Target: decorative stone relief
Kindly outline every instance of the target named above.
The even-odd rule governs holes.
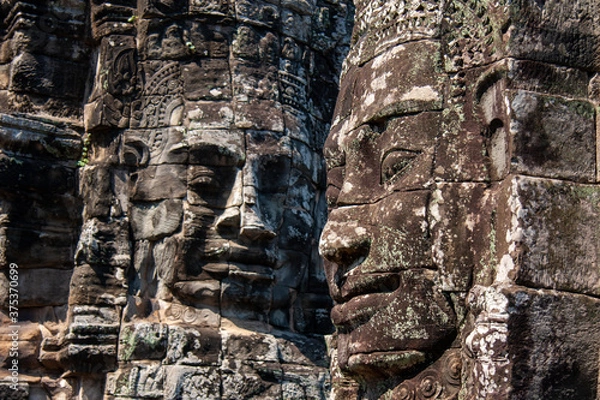
[[[0,349],[0,398],[31,399],[447,399],[597,399],[600,352],[598,300],[598,196],[599,19],[598,0],[442,1],[224,0],[60,0],[54,1],[0,0]],[[18,284],[18,312],[10,308]]]
[[[137,68],[135,58],[134,38],[130,36],[112,35],[108,37],[104,37],[101,41],[99,62],[97,68],[96,80],[93,93],[85,107],[85,125],[88,132],[114,127],[119,128],[128,127],[131,114],[131,100],[136,91],[137,79]]]

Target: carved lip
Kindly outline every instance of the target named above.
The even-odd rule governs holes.
[[[229,277],[235,279],[239,279],[245,281],[263,281],[270,282],[275,279],[272,268],[267,266],[259,265],[254,265],[235,263],[229,263]]]
[[[398,289],[400,282],[399,277],[397,273],[389,273],[356,274],[350,274],[344,277],[340,286],[341,300],[348,300],[361,295],[371,294],[390,293]]]
[[[400,373],[412,370],[419,365],[427,361],[427,355],[423,352],[415,350],[404,350],[402,351],[391,351],[367,353],[359,353],[351,354],[348,359],[346,369],[350,371],[357,372],[361,374],[377,372],[379,374],[391,376],[395,376]]]
[[[390,302],[394,293],[371,293],[357,296],[344,303],[336,305],[332,308],[331,315],[332,320],[335,326],[342,330],[351,330],[366,322],[378,311]]]
[[[389,303],[400,285],[400,279],[397,273],[389,273],[362,274],[347,274],[339,285],[339,295],[335,299],[339,304],[333,307],[331,314],[332,321],[337,328],[348,329],[352,329],[366,322],[379,310]]]
[[[207,242],[202,252],[202,258],[208,261],[227,261],[240,264],[261,265],[271,268],[276,268],[278,262],[277,255],[277,251],[273,249],[267,249],[259,247],[247,246],[228,240]]]
[[[216,279],[221,280],[227,277],[239,277],[237,278],[253,281],[273,281],[275,278],[273,268],[267,266],[246,264],[242,263],[226,262],[220,263],[207,263],[202,266],[202,270],[207,272]]]

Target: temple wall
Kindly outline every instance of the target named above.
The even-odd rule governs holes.
[[[598,399],[600,348],[600,233],[599,139],[600,75],[600,2],[596,0],[435,1],[323,0],[204,0],[30,1],[2,0],[0,12],[0,399],[395,399]]]

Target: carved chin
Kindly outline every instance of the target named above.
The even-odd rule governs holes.
[[[427,274],[416,270],[404,271],[400,274],[400,286],[393,293],[368,294],[356,297],[343,304],[336,305],[332,311],[332,318],[338,330],[338,361],[342,369],[361,375],[395,375],[419,370],[420,366],[431,363],[449,347],[456,336],[456,316],[454,310],[447,297],[436,288]]]

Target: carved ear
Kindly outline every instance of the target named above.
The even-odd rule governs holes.
[[[495,66],[483,73],[477,82],[475,94],[475,110],[481,124],[481,132],[485,137],[486,152],[488,157],[490,174],[493,180],[502,179],[509,171],[509,167],[511,152],[511,148],[510,136],[508,132],[509,123],[506,105],[507,68],[505,62]]]
[[[130,166],[143,167],[147,165],[149,161],[150,152],[148,147],[146,143],[139,138],[125,138],[120,157],[120,161],[122,164]]]
[[[492,67],[481,75],[477,81],[475,87],[475,105],[479,115],[485,125],[489,125],[493,119],[504,119],[506,114],[506,109],[504,99],[505,90],[507,85],[507,67],[505,63],[501,63]]]
[[[169,103],[165,106],[165,110],[162,123],[166,126],[179,126],[183,118],[183,114],[184,108],[183,101],[180,97],[176,97]]]

